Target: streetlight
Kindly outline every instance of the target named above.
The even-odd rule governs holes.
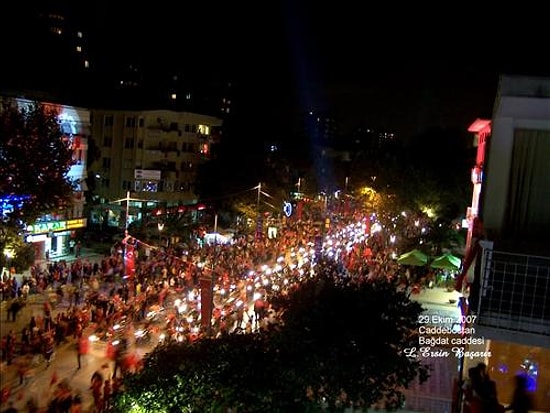
[[[158,222],[157,225],[159,233],[158,239],[159,247],[161,244],[161,233],[165,225],[163,222]]]

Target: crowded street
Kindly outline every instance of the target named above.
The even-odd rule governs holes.
[[[297,225],[276,239],[249,240],[245,237],[238,238],[227,244],[189,244],[185,250],[157,248],[132,239],[134,247],[148,250],[146,255],[135,260],[135,276],[130,281],[125,275],[128,271],[121,245],[113,250],[111,256],[102,256],[84,248],[80,256],[57,262],[41,262],[31,273],[31,279],[21,282],[30,285],[28,293],[16,292],[18,298],[2,298],[2,406],[12,406],[20,411],[41,411],[53,405],[62,406],[80,405],[84,412],[108,411],[110,397],[119,390],[120,379],[124,374],[139,370],[144,356],[159,343],[168,340],[192,342],[202,337],[234,332],[253,332],[277,321],[277,309],[269,305],[272,295],[287,292],[305,279],[315,276],[315,267],[319,254],[337,261],[343,277],[352,275],[362,282],[377,276],[399,279],[405,274],[395,260],[395,251],[382,232],[373,232],[362,218],[347,225],[335,226],[324,237],[321,251],[316,247],[315,238],[319,236],[318,229],[310,225]],[[439,288],[409,285],[404,277],[404,283],[395,285],[415,291],[411,297],[423,303],[427,311],[449,318],[458,316],[457,305],[458,293]],[[24,304],[14,313],[12,303],[16,299]],[[208,310],[201,301],[206,296],[212,301]],[[206,287],[210,294],[203,294]]]

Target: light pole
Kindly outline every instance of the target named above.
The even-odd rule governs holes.
[[[260,212],[260,208],[261,192],[262,194],[261,188],[261,181],[258,185],[257,200],[256,206],[257,214],[258,216]]]
[[[157,223],[158,231],[158,240],[159,248],[161,245],[161,233],[163,229],[165,224],[163,222],[159,222]]]

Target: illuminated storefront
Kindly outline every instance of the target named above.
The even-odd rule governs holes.
[[[46,257],[46,253],[51,258],[61,257],[70,253],[71,241],[76,242],[76,230],[82,228],[86,228],[87,220],[84,218],[77,219],[36,223],[27,226],[26,230],[25,241],[29,243],[33,243],[37,252],[37,257]]]

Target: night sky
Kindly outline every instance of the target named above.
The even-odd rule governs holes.
[[[105,69],[123,59],[130,58],[153,70],[163,71],[171,67],[185,67],[206,77],[217,75],[230,78],[238,91],[240,110],[251,118],[258,117],[274,136],[284,131],[287,118],[297,112],[328,110],[339,119],[344,131],[355,126],[369,126],[391,130],[406,135],[418,133],[428,126],[465,129],[475,118],[491,116],[499,73],[550,75],[546,27],[541,20],[546,13],[518,5],[512,10],[486,10],[461,3],[447,3],[422,9],[418,4],[407,6],[386,2],[382,4],[356,1],[318,2],[311,0],[287,0],[257,3],[217,1],[181,2],[158,0],[150,4],[97,0],[78,10],[88,19],[93,50],[97,55],[96,64]],[[9,12],[3,13],[3,18],[16,22]]]

